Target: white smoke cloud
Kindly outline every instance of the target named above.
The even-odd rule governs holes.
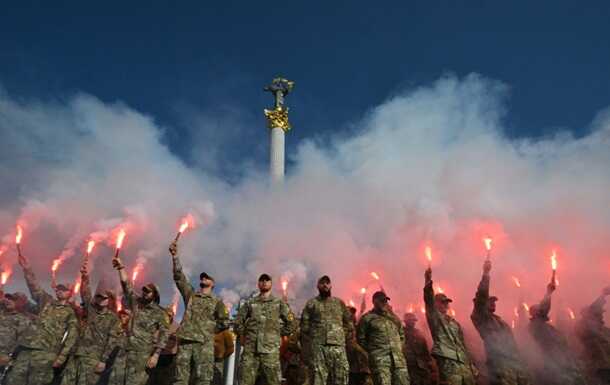
[[[41,279],[47,281],[50,263],[74,235],[112,230],[114,223],[132,223],[122,253],[129,268],[144,254],[143,280],[159,282],[167,304],[173,292],[167,249],[184,214],[205,206],[206,225],[188,231],[180,240],[180,256],[194,283],[200,271],[208,271],[233,300],[256,289],[256,278],[264,271],[275,276],[277,290],[281,276],[288,277],[291,302],[298,307],[315,292],[315,280],[325,273],[332,277],[334,294],[360,304],[359,288],[367,286],[369,295],[379,287],[370,279],[370,271],[377,272],[396,309],[403,311],[409,303],[419,307],[425,266],[424,245],[432,245],[434,279],[454,300],[457,316],[466,325],[484,256],[482,238],[489,234],[494,238],[492,291],[500,297],[499,312],[510,322],[516,303],[539,301],[550,276],[549,252],[558,249],[560,285],[554,307],[561,313],[568,306],[576,309],[591,300],[608,280],[609,219],[610,112],[602,111],[594,119],[587,135],[577,138],[564,131],[541,139],[509,139],[504,135],[503,119],[507,111],[507,86],[474,74],[462,79],[447,75],[431,85],[402,92],[369,111],[353,136],[327,135],[300,143],[297,154],[290,154],[294,165],[283,186],[270,188],[264,170],[249,170],[239,183],[229,186],[220,175],[190,168],[162,144],[163,130],[152,119],[120,103],[106,104],[89,95],[78,95],[65,102],[16,101],[4,93],[0,97],[0,128],[2,132],[0,178],[9,186],[0,197],[0,224],[10,243],[16,219],[25,223],[24,247]],[[112,242],[97,249],[94,275],[114,277],[110,264]],[[60,270],[60,277],[72,280],[79,268],[74,255]],[[510,276],[520,277],[524,291],[516,290]],[[13,279],[14,286],[23,287],[23,283]]]

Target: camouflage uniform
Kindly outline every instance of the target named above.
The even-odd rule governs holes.
[[[20,338],[18,344],[20,350],[6,379],[6,385],[45,385],[53,381],[54,373],[53,364],[56,360],[61,363],[65,362],[78,337],[78,321],[73,308],[70,304],[62,304],[55,300],[40,287],[32,270],[28,267],[24,267],[25,279],[32,297],[38,305],[40,310],[38,319],[33,322]]]
[[[11,312],[3,311],[0,314],[0,358],[2,362],[9,362],[9,357],[15,350],[18,344],[18,340],[31,325],[31,321],[29,317],[19,312],[15,311]],[[0,371],[3,370],[2,364],[0,364]]]
[[[381,311],[373,309],[362,316],[357,327],[357,338],[359,345],[363,347],[368,353],[369,366],[373,377],[373,383],[376,385],[408,385],[410,382],[406,361],[403,353],[404,335],[404,331],[400,319],[390,310]]]
[[[76,344],[74,353],[68,362],[63,372],[61,385],[95,385],[100,379],[100,374],[95,372],[95,368],[98,363],[107,363],[109,356],[113,352],[116,339],[110,337],[121,327],[118,317],[114,312],[107,308],[99,309],[92,302],[92,296],[90,286],[89,277],[87,273],[83,272],[81,276],[81,294],[83,302],[87,312],[87,318],[81,330],[78,340]]]
[[[584,348],[584,358],[588,372],[593,381],[602,384],[610,384],[610,328],[605,326],[603,314],[606,301],[605,296],[601,296],[594,302],[582,310],[582,318],[576,326],[576,333]]]
[[[127,331],[121,325],[120,329],[114,330],[111,336],[113,340],[112,344],[115,348],[110,357],[110,371],[105,373],[102,377],[108,377],[108,385],[127,385],[126,378],[127,366],[126,357],[126,350],[128,339]]]
[[[436,383],[433,375],[434,373],[434,365],[432,357],[429,350],[427,342],[422,332],[418,329],[414,327],[410,328],[405,327],[405,341],[404,350],[411,383],[413,385],[432,385]]]
[[[126,344],[126,369],[125,378],[126,384],[133,385],[145,385],[149,377],[149,370],[147,367],[148,360],[155,351],[160,352],[166,344],[168,336],[169,321],[166,311],[155,301],[146,304],[142,303],[134,292],[130,282],[122,282],[124,296],[127,306],[131,311],[131,316],[128,327],[128,334]]]
[[[477,290],[474,302],[474,307],[471,317],[472,322],[483,340],[486,352],[489,381],[490,385],[525,385],[530,384],[530,380],[527,371],[519,353],[515,339],[510,326],[500,317],[489,310],[488,305],[490,298],[489,294],[490,276],[488,272],[485,272],[482,277]]]
[[[191,378],[191,384],[202,385],[209,385],[213,378],[214,372],[214,336],[217,330],[222,330],[228,328],[228,312],[222,300],[213,295],[194,290],[184,274],[178,258],[173,257],[173,272],[174,280],[184,300],[185,308],[183,319],[176,335],[179,340],[179,345],[176,360],[176,373],[175,384],[188,385]]]
[[[439,383],[451,385],[474,385],[476,382],[469,353],[466,347],[462,329],[458,322],[450,316],[440,313],[435,307],[434,291],[432,285],[432,281],[428,281],[424,288],[424,300],[426,308],[426,317],[433,340],[433,346],[431,354],[436,360],[439,371]]]
[[[582,385],[587,384],[576,357],[572,353],[565,336],[553,326],[548,323],[548,315],[551,309],[551,296],[547,293],[544,299],[537,305],[538,310],[531,320],[528,327],[530,333],[540,348],[544,357],[543,366],[537,370],[536,377],[536,382],[546,385]]]
[[[346,340],[353,341],[354,329],[350,313],[343,301],[334,297],[325,298],[318,296],[308,301],[303,310],[300,323],[301,336],[302,342],[308,353],[309,380],[311,385],[324,385],[328,383],[334,385],[347,385],[349,376],[349,365],[346,352]]]
[[[303,350],[300,341],[301,337],[300,329],[298,326],[295,331],[288,337],[285,343],[285,348],[282,354],[283,370],[287,385],[301,385],[306,383],[308,374],[303,361]]]
[[[280,385],[281,372],[279,352],[281,335],[291,335],[295,327],[294,316],[288,304],[280,299],[273,296],[266,297],[259,295],[244,303],[240,308],[236,319],[234,329],[241,341],[243,347],[239,367],[239,385],[254,385],[258,376],[262,374],[266,385]]]

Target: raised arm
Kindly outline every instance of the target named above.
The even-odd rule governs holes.
[[[113,266],[118,272],[121,285],[123,292],[123,296],[126,300],[128,308],[133,308],[137,303],[134,291],[132,286],[125,271],[125,267],[122,262],[122,260],[117,255],[112,261]]]
[[[476,292],[475,296],[473,313],[472,314],[473,322],[477,319],[487,316],[488,309],[487,309],[489,298],[490,278],[491,264],[491,260],[485,260],[483,267],[483,273]]]
[[[83,263],[80,270],[81,276],[81,285],[80,292],[81,298],[86,308],[91,304],[92,298],[92,293],[90,284],[90,280],[88,272],[88,262],[86,256],[83,260]]]
[[[425,284],[423,292],[423,297],[427,312],[434,310],[434,293],[432,277],[432,272],[431,268],[427,268],[425,272]]]
[[[169,248],[170,255],[172,256],[173,272],[173,276],[175,283],[183,298],[185,305],[187,304],[194,291],[191,285],[183,272],[183,271],[178,255],[178,247],[176,242],[173,241]]]
[[[540,303],[539,304],[539,313],[541,316],[548,317],[549,314],[551,309],[551,301],[552,293],[556,290],[556,286],[554,282],[552,282],[547,285],[547,290],[544,297]]]
[[[51,295],[43,290],[39,284],[35,275],[26,257],[20,254],[18,258],[18,261],[23,270],[25,279],[32,298],[37,303],[39,311],[43,308],[45,304],[52,301],[53,299]]]

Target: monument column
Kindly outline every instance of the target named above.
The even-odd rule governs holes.
[[[275,78],[269,86],[265,87],[265,91],[271,92],[275,99],[275,106],[273,110],[265,109],[264,111],[270,131],[270,176],[273,183],[283,182],[285,171],[285,135],[291,128],[288,118],[288,108],[284,106],[284,98],[292,89],[295,83],[282,78]]]

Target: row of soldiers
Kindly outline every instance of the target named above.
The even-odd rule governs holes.
[[[3,309],[0,320],[0,362],[4,383],[9,385],[84,384],[141,385],[159,383],[210,385],[219,366],[214,353],[215,338],[229,327],[229,315],[223,301],[213,294],[214,278],[201,272],[198,289],[192,286],[183,271],[175,241],[169,249],[172,260],[174,281],[184,301],[185,309],[180,326],[172,333],[167,309],[160,306],[159,289],[153,283],[142,286],[140,294],[135,292],[118,255],[112,260],[122,285],[124,309],[117,313],[114,292],[99,288],[92,294],[86,262],[81,270],[81,287],[82,307],[74,304],[70,285],[54,284],[55,298],[41,289],[26,257],[20,255],[18,259],[37,309],[29,309],[23,296],[6,294],[2,300]],[[425,271],[424,297],[426,316],[433,343],[430,352],[422,332],[415,327],[417,317],[409,312],[402,322],[390,307],[390,299],[383,290],[373,294],[373,308],[356,320],[355,309],[351,309],[339,298],[332,296],[332,283],[327,275],[317,281],[318,295],[306,303],[298,321],[287,302],[272,295],[272,277],[263,273],[258,280],[258,293],[240,305],[232,327],[242,349],[238,370],[239,385],[280,385],[284,373],[290,385],[364,385],[371,381],[376,385],[440,384],[463,385],[477,384],[481,377],[465,341],[462,327],[449,313],[451,299],[442,293],[434,293],[431,268]],[[552,294],[556,289],[554,280],[549,284],[543,300],[530,308],[529,333],[544,354],[541,365],[528,365],[519,350],[511,327],[495,313],[498,298],[490,295],[491,261],[484,262],[482,277],[476,292],[471,318],[485,345],[488,384],[524,385],[529,384],[610,384],[610,329],[605,327],[603,317],[605,299],[610,293],[610,288],[604,289],[600,297],[583,310],[576,332],[586,349],[585,366],[572,352],[565,337],[549,321]],[[171,336],[175,338],[175,356],[171,374],[161,377],[158,368]],[[31,318],[24,313],[35,310],[36,316]]]

